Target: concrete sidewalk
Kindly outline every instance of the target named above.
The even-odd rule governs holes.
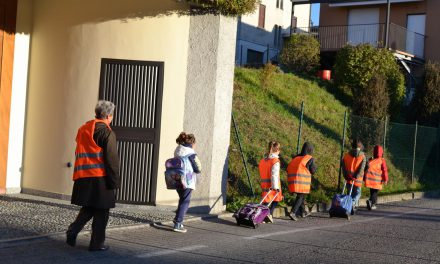
[[[0,196],[0,243],[4,243],[49,236],[64,234],[68,226],[75,218],[79,211],[80,206],[71,205],[69,201],[22,194]],[[134,206],[130,206],[117,204],[116,208],[110,210],[109,229],[120,228],[128,228],[143,225],[148,226],[154,222],[171,222],[175,215],[175,207]],[[215,215],[200,215],[188,214],[185,221],[189,221],[203,218],[218,217]],[[84,232],[88,232],[91,227],[91,221],[84,227]]]

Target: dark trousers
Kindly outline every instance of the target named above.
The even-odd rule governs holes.
[[[175,215],[174,221],[178,223],[182,223],[185,215],[189,207],[191,197],[192,189],[187,189],[183,190],[177,190],[177,192],[179,196],[179,200],[178,207],[176,213],[176,217]]]
[[[379,190],[378,189],[374,189],[370,188],[370,199],[369,199],[372,203],[373,204],[377,204],[377,198]]]
[[[291,212],[295,214],[300,214],[305,213],[305,207],[304,202],[306,194],[302,193],[297,193],[296,196],[296,198],[293,204],[292,203],[292,208]]]
[[[76,237],[86,224],[90,220],[93,218],[92,227],[92,232],[91,236],[90,247],[99,247],[103,245],[105,240],[105,232],[109,217],[109,209],[98,209],[90,207],[82,207],[74,222],[70,225],[67,231],[67,235]]]
[[[272,216],[275,209],[279,202],[275,201],[273,202],[272,202],[269,208],[270,209],[270,213]],[[266,205],[269,203],[264,203],[262,204]]]

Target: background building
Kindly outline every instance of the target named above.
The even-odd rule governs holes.
[[[310,25],[310,4],[295,5],[292,14],[292,2],[289,0],[263,0],[259,6],[253,14],[241,16],[238,21],[236,55],[235,60],[237,65],[262,65],[269,61],[278,62],[278,55],[282,48],[284,38],[290,36],[292,27],[301,27],[308,28]]]

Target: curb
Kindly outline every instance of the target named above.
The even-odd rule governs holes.
[[[394,202],[412,200],[416,199],[429,198],[433,198],[440,197],[440,189],[435,191],[419,192],[413,192],[398,194],[384,195],[378,197],[378,204],[384,204]],[[328,212],[332,203],[330,202],[326,203],[322,203],[314,204],[312,208],[309,207],[310,212]],[[278,218],[281,217],[288,216],[292,206],[285,206],[283,207],[277,207],[274,211],[273,216]],[[362,207],[365,205],[368,198],[360,198],[358,204]]]
[[[54,237],[63,236],[65,235],[65,231],[59,231],[61,232],[56,232],[38,235],[13,238],[6,239],[0,240],[0,246],[7,244],[19,243],[29,241],[45,239]],[[174,223],[171,219],[166,221],[149,221],[146,223],[123,225],[110,226],[106,229],[107,231],[114,230],[129,230],[141,228],[149,228],[153,226],[153,223],[159,223],[165,225],[169,225]],[[222,213],[218,214],[201,215],[197,216],[189,215],[190,217],[185,219],[185,223],[198,221],[209,219],[214,219],[222,217],[226,215],[230,215],[230,213]],[[88,234],[92,231],[88,229],[80,232],[79,234]]]

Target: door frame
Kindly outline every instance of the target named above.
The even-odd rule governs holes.
[[[0,54],[0,61],[1,65],[0,76],[0,194],[6,193],[7,162],[8,158],[9,130],[10,125],[11,105],[13,69],[14,52],[17,14],[17,10],[18,0],[0,0],[0,5],[4,10],[4,27],[0,24],[0,28],[3,32],[3,43],[2,54]]]

